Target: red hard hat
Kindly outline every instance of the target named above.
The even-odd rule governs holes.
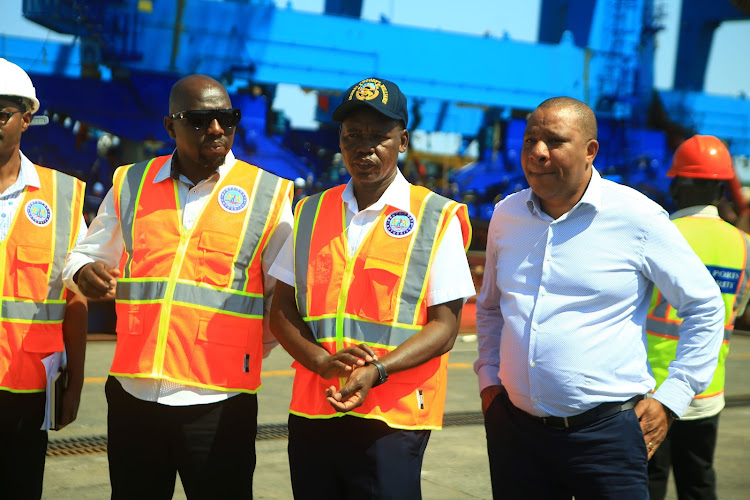
[[[722,180],[728,180],[734,178],[734,173],[730,153],[724,145],[718,138],[708,135],[695,135],[682,143],[675,152],[671,168],[667,173],[668,178],[678,176],[683,177]]]

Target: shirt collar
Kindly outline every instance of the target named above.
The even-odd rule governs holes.
[[[38,189],[41,188],[41,183],[37,172],[33,164],[23,153],[19,151],[21,160],[18,178],[21,182],[20,188],[22,189],[27,186],[33,187]]]
[[[153,183],[157,183],[165,180],[171,178],[172,162],[176,149],[163,165],[162,165],[154,179]],[[217,171],[220,179],[229,172],[232,166],[236,163],[236,159],[231,150],[226,155],[224,163],[218,167]],[[192,184],[185,176],[181,174],[180,178],[187,183]]]
[[[693,216],[711,218],[720,218],[718,208],[713,205],[698,205],[689,207],[678,210],[669,216],[671,220],[677,219],[682,217]]]
[[[592,174],[588,185],[581,199],[568,213],[583,205],[588,205],[594,208],[594,210],[599,211],[601,207],[602,199],[602,185],[603,181],[600,175],[592,164]],[[545,214],[541,208],[540,202],[538,197],[530,187],[527,194],[526,204],[529,212],[540,216]]]
[[[397,167],[395,178],[376,202],[363,210],[372,210],[381,211],[387,204],[401,210],[410,211],[410,192],[409,183]],[[342,199],[347,206],[347,208],[355,214],[359,212],[357,201],[354,195],[352,180],[350,178],[342,194]]]

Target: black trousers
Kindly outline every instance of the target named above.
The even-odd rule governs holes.
[[[293,493],[296,500],[376,500],[417,500],[421,498],[421,467],[430,432],[426,430],[403,430],[391,428],[379,420],[348,416],[325,419],[311,419],[289,415],[289,441],[288,450]]]
[[[253,394],[240,394],[218,403],[189,406],[169,406],[137,399],[125,391],[115,378],[109,376],[105,388],[108,404],[108,456],[113,499],[172,499],[178,472],[188,499],[251,499],[253,474],[255,466],[255,440],[257,429],[257,397]]]
[[[40,499],[42,495],[43,480],[47,443],[47,432],[40,429],[44,420],[45,406],[45,393],[14,393],[0,390],[0,497],[11,499]]]
[[[605,500],[648,499],[647,452],[639,421],[633,410],[623,411],[577,428],[561,429],[549,427],[512,405],[505,391],[493,400],[485,415],[485,423],[493,497],[497,499],[520,500],[532,499],[557,500]]]
[[[670,467],[673,471],[678,498],[682,500],[713,500],[717,499],[716,488],[716,475],[713,463],[718,431],[719,415],[697,420],[677,420],[672,424],[666,438],[649,462],[649,491],[652,500],[662,500],[666,496]]]

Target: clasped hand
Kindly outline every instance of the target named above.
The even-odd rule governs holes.
[[[77,278],[77,285],[82,294],[88,298],[95,299],[111,299],[115,297],[115,291],[118,278],[121,274],[118,268],[110,268],[101,262],[93,262],[82,267]]]
[[[347,412],[359,406],[364,402],[369,391],[377,379],[378,374],[377,369],[366,363],[377,360],[377,356],[369,345],[363,343],[358,345],[348,347],[328,356],[322,368],[318,373],[325,379],[330,379],[336,377],[348,377],[346,384],[338,391],[334,385],[329,386],[325,392],[326,399],[336,411]]]

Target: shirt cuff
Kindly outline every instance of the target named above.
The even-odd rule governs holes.
[[[73,278],[76,272],[86,265],[94,262],[94,260],[82,254],[73,252],[70,253],[62,274],[63,281],[66,287],[76,294],[78,295],[82,295],[77,285],[73,280]]]
[[[501,385],[500,379],[498,375],[499,371],[499,367],[492,365],[485,365],[478,369],[477,373],[479,386],[479,393],[487,387],[495,385]]]
[[[677,381],[671,380],[668,377],[653,394],[653,398],[658,400],[662,404],[674,412],[678,417],[682,417],[690,404],[694,395]]]

